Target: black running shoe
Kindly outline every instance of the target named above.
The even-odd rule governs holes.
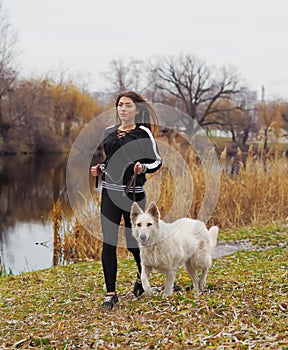
[[[116,303],[118,302],[118,298],[117,295],[106,295],[104,299],[104,301],[100,309],[100,311],[104,312],[107,311],[111,311]]]
[[[181,287],[175,284],[174,283],[173,290],[174,291],[180,291],[181,289]]]
[[[140,274],[137,274],[137,278],[135,284],[134,283],[134,288],[133,292],[136,297],[138,297],[144,293],[144,290],[142,284],[141,279],[139,275]]]

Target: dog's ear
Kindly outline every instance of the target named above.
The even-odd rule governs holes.
[[[160,213],[156,204],[153,200],[149,205],[149,206],[146,211],[148,213],[157,221],[160,219]]]
[[[139,214],[143,213],[142,209],[140,207],[136,202],[133,202],[132,207],[131,205],[130,219],[133,224],[136,220]]]

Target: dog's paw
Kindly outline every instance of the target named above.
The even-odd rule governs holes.
[[[152,295],[152,291],[153,291],[151,287],[145,289],[144,287],[144,289],[146,293],[149,297]]]
[[[204,284],[205,285],[201,285],[200,284],[199,289],[200,292],[205,291],[205,289],[206,285]]]
[[[173,292],[172,290],[164,290],[164,296],[167,297],[172,296]]]
[[[150,283],[147,284],[147,283],[144,282],[146,281],[142,282],[142,285],[145,292],[148,296],[151,296],[152,295],[152,291],[153,291],[150,285]]]

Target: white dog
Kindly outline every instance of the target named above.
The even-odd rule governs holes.
[[[177,271],[180,265],[184,264],[193,281],[194,294],[198,298],[199,292],[203,290],[205,286],[207,273],[212,263],[212,253],[217,243],[217,240],[219,228],[215,225],[208,230],[203,222],[187,218],[181,218],[172,223],[167,223],[160,219],[160,213],[155,203],[151,202],[147,210],[144,213],[135,201],[131,208],[131,213],[132,233],[139,243],[142,269],[141,278],[142,284],[145,291],[150,296],[152,291],[148,278],[150,273],[153,269],[166,273],[166,283],[164,292],[166,296],[172,295],[172,291]],[[199,280],[197,270],[201,270],[201,275]]]

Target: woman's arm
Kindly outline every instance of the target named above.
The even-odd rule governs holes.
[[[144,130],[147,134],[147,143],[145,143],[145,155],[141,161],[140,160],[141,166],[141,171],[143,173],[151,173],[155,172],[160,168],[162,164],[162,160],[158,150],[158,147],[156,142],[151,131],[147,128],[143,126],[140,126],[140,129]],[[135,167],[137,163],[139,163],[140,162],[136,162]],[[139,174],[140,172],[136,172]],[[134,169],[135,172],[135,168]]]

